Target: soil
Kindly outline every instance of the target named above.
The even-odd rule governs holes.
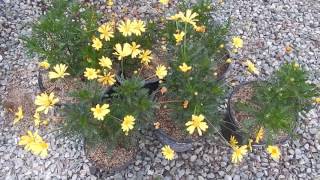
[[[259,107],[252,103],[250,103],[251,98],[252,99],[254,92],[253,86],[255,85],[254,83],[250,83],[242,86],[234,93],[230,102],[231,108],[231,113],[236,123],[240,128],[243,127],[243,123],[244,121],[249,119],[253,117],[248,114],[248,113],[240,111],[236,111],[235,104],[238,102],[249,104],[258,109]],[[281,142],[287,139],[288,138],[288,134],[284,132],[279,132],[276,136],[276,142]],[[258,127],[254,129],[259,129],[259,127]],[[266,128],[265,131],[268,131]]]
[[[75,90],[79,89],[85,86],[85,82],[80,79],[81,78],[65,77],[65,78],[53,81],[51,81],[48,77],[48,72],[46,71],[41,71],[42,81],[46,93],[49,93],[54,92],[55,96],[59,98],[59,104],[64,104],[72,102],[74,102],[74,100],[71,96],[70,98],[70,93]]]
[[[230,65],[231,64],[225,63],[220,63],[218,64],[216,69],[214,69],[214,72],[218,73],[217,74],[217,79],[219,79],[223,77],[227,71]]]
[[[156,67],[161,64],[167,67],[167,65],[163,59],[165,58],[160,55],[155,55],[157,54],[161,54],[160,50],[156,50],[156,49],[152,51],[152,58],[153,58],[149,64],[149,65],[146,66],[141,64],[139,67],[138,72],[143,79],[147,79],[150,81],[155,81],[159,79],[155,76]],[[127,77],[131,77],[133,75],[133,71],[131,72],[125,72]],[[138,63],[140,63],[139,61]]]
[[[124,148],[119,147],[115,149],[111,152],[106,152],[106,149],[103,144],[102,144],[92,148],[88,146],[86,146],[87,153],[87,157],[92,161],[97,168],[108,171],[114,171],[121,170],[123,166],[123,168],[124,168],[132,162],[135,157],[136,151],[137,153],[136,149],[128,150]]]
[[[242,86],[234,93],[233,94],[231,101],[231,112],[237,122],[238,122],[240,126],[242,124],[240,123],[250,118],[250,115],[247,113],[239,111],[236,111],[236,107],[235,107],[237,102],[246,103],[246,104],[250,103],[251,97],[252,99],[253,91],[252,84],[248,84],[243,86]]]
[[[199,137],[196,133],[192,135],[189,134],[178,126],[172,119],[170,116],[170,113],[174,110],[166,108],[162,105],[159,109],[156,110],[156,121],[160,123],[160,129],[164,131],[167,135],[171,137],[177,141],[192,140],[197,140]],[[166,101],[171,101],[164,96],[160,95],[156,98],[161,102]],[[181,104],[182,106],[182,101]]]
[[[24,117],[21,121],[16,124],[17,127],[18,125],[20,129],[28,129],[30,125],[33,125],[33,119],[32,121],[33,114],[35,110],[34,100],[34,93],[28,89],[20,88],[16,86],[14,86],[8,85],[8,90],[7,88],[8,93],[3,100],[3,106],[6,111],[6,115],[5,122],[9,124],[12,124],[15,117],[15,114],[20,106],[22,107],[24,115]]]

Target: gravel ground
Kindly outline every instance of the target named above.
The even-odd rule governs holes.
[[[12,96],[23,101],[34,98],[30,95],[37,93],[36,65],[37,57],[31,58],[27,56],[18,36],[30,34],[30,28],[27,24],[34,21],[45,9],[41,0],[27,0],[23,2],[16,0],[0,0],[0,98],[2,102],[0,106],[0,174],[1,179],[97,179],[96,171],[88,161],[84,154],[82,142],[78,140],[73,140],[57,137],[57,132],[49,133],[55,128],[51,126],[41,130],[45,140],[50,142],[49,157],[45,159],[38,158],[25,151],[17,145],[18,137],[32,127],[12,126],[12,119],[7,118],[4,108],[10,108],[10,102],[4,101],[5,97]],[[249,179],[315,179],[320,178],[320,116],[320,108],[310,110],[306,117],[301,117],[301,125],[297,128],[298,138],[287,142],[281,145],[282,157],[279,162],[272,161],[263,149],[256,149],[245,158],[244,162],[237,166],[230,163],[231,150],[220,142],[218,138],[210,138],[194,144],[193,151],[178,154],[174,160],[169,162],[163,159],[160,152],[161,146],[150,133],[147,139],[140,143],[141,152],[137,157],[135,163],[126,170],[109,177],[111,179],[151,179],[157,177],[167,179],[224,179],[228,180]],[[221,9],[212,16],[218,20],[223,20],[227,17],[232,17],[232,35],[238,35],[244,37],[245,47],[236,58],[238,62],[250,59],[258,65],[262,78],[268,77],[284,60],[296,60],[312,73],[310,81],[320,84],[320,40],[320,2],[316,0],[226,0]],[[135,7],[139,16],[155,17],[157,13],[156,0],[150,1],[141,0],[137,1],[131,0],[129,1],[118,1],[116,7],[118,14],[125,13],[124,7]],[[229,80],[236,83],[254,79],[255,78],[243,72],[244,68],[240,63],[234,64]],[[286,46],[290,46],[294,49],[289,53],[284,52]],[[102,178],[109,176],[103,173]],[[15,96],[14,89],[18,91]],[[99,3],[104,4],[104,0]],[[100,10],[104,10],[103,5]]]

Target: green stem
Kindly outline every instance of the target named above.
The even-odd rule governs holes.
[[[122,121],[122,120],[114,116],[109,114],[109,116],[115,119],[121,123]]]
[[[187,23],[185,23],[184,32],[185,33],[183,46],[184,58],[186,55],[186,45],[187,31]]]
[[[122,58],[121,63],[121,77],[124,78],[124,63],[123,62],[124,60]]]

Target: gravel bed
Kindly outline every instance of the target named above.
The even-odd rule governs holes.
[[[147,139],[139,143],[141,151],[137,156],[135,162],[128,169],[113,175],[107,174],[99,174],[84,155],[82,140],[61,138],[58,132],[52,132],[56,128],[52,126],[40,130],[45,140],[50,143],[49,156],[44,159],[34,156],[17,145],[18,138],[28,130],[33,130],[32,125],[23,127],[12,126],[12,119],[8,118],[3,108],[8,108],[11,104],[5,101],[5,97],[11,94],[16,89],[22,102],[27,95],[32,100],[34,95],[39,91],[37,87],[37,57],[28,57],[19,37],[30,33],[31,29],[28,24],[32,22],[42,14],[46,8],[41,0],[0,0],[0,141],[0,179],[143,179],[223,179],[227,180],[252,179],[315,179],[320,178],[320,108],[313,109],[304,117],[300,117],[301,122],[297,129],[298,137],[281,145],[282,156],[279,162],[272,161],[263,149],[257,148],[245,158],[243,163],[236,166],[230,163],[231,149],[223,145],[219,138],[211,137],[195,143],[192,151],[184,153],[179,153],[173,161],[165,161],[161,154],[161,144],[150,134],[146,135]],[[225,0],[219,10],[213,13],[213,17],[222,21],[228,17],[232,18],[232,30],[231,35],[238,35],[244,38],[245,46],[235,58],[235,62],[229,80],[232,84],[257,79],[246,73],[242,64],[245,60],[250,59],[255,62],[261,73],[260,78],[267,77],[286,60],[296,60],[305,68],[312,72],[310,81],[320,84],[320,12],[320,2],[316,0]],[[158,12],[156,0],[149,1],[143,0],[118,0],[115,5],[114,10],[124,17],[127,9],[134,7],[137,16],[155,18]],[[102,11],[108,12],[108,8],[104,8],[105,0],[93,1],[100,6]],[[289,53],[284,50],[290,45],[293,50]],[[175,6],[170,6],[169,11],[173,10]]]

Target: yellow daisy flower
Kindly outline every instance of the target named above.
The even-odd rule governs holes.
[[[116,44],[114,50],[117,51],[113,53],[113,54],[118,56],[118,60],[122,60],[124,57],[128,56],[132,53],[131,49],[131,45],[127,43],[124,44],[122,48],[121,44],[117,43],[119,44]]]
[[[232,148],[235,148],[238,144],[238,142],[236,138],[234,137],[236,136],[231,136],[229,142]]]
[[[114,34],[113,29],[111,25],[107,23],[108,24],[104,24],[102,25],[98,28],[98,32],[100,32],[100,39],[105,39],[105,41],[110,41],[111,38],[114,37],[113,32]]]
[[[125,116],[123,121],[121,125],[121,127],[123,131],[124,133],[125,131],[125,135],[128,135],[129,130],[132,130],[134,127],[135,122],[135,118],[133,116],[129,115],[128,115],[126,116]]]
[[[276,146],[272,146],[270,144],[267,148],[267,151],[274,160],[279,160],[281,153],[280,149]]]
[[[255,141],[255,143],[259,143],[263,138],[264,134],[264,128],[262,127],[261,126],[257,133]]]
[[[160,79],[164,79],[165,76],[167,76],[167,70],[165,66],[163,65],[158,65],[156,68],[156,76]]]
[[[95,37],[94,37],[92,41],[93,41],[92,46],[94,49],[98,51],[100,49],[101,49],[103,44],[102,43],[100,40],[101,39],[99,39]]]
[[[184,15],[182,12],[180,12],[167,18],[169,20],[177,21],[181,19]]]
[[[318,97],[314,99],[314,101],[316,104],[320,104],[320,97]]]
[[[71,75],[68,73],[66,73],[66,71],[68,67],[64,64],[57,64],[59,65],[55,65],[53,69],[54,69],[54,71],[50,71],[49,74],[49,79],[52,79],[63,78],[68,75]]]
[[[135,30],[135,24],[132,23],[131,20],[127,19],[129,20],[123,21],[122,20],[118,26],[118,30],[124,35],[122,36],[128,37],[126,36],[131,36],[132,34]]]
[[[243,40],[238,36],[234,37],[233,37],[232,41],[232,45],[236,48],[242,48],[243,46]]]
[[[114,2],[113,4],[113,0],[107,0],[107,5],[109,6],[113,6]]]
[[[161,150],[162,150],[162,154],[165,158],[165,159],[169,160],[173,160],[174,158],[175,153],[174,150],[173,151],[169,145],[165,145]]]
[[[112,69],[112,62],[110,58],[103,56],[99,59],[99,65],[104,68]]]
[[[146,31],[145,27],[145,23],[141,20],[134,20],[132,23],[133,28],[132,33],[133,33],[138,36],[141,36],[142,33]]]
[[[232,162],[234,163],[238,163],[242,161],[243,157],[247,152],[247,145],[244,145],[240,147],[237,146],[233,148],[232,158]]]
[[[21,105],[20,107],[19,105],[18,110],[15,114],[15,118],[14,119],[13,124],[15,124],[24,118],[24,115],[23,110]]]
[[[31,146],[31,151],[32,153],[41,157],[44,158],[48,156],[48,152],[49,144],[45,142],[41,139],[41,141],[40,142],[32,143]]]
[[[196,128],[199,136],[202,136],[202,131],[206,132],[205,131],[208,129],[208,126],[206,122],[204,122],[205,117],[201,114],[200,115],[196,116],[198,115],[192,115],[192,120],[187,122],[185,125],[188,127],[187,130],[190,133],[188,134],[193,134],[195,130]]]
[[[176,44],[179,44],[183,39],[185,35],[185,32],[182,31],[182,32],[179,33],[179,32],[175,34],[174,35],[176,42]]]
[[[182,72],[186,72],[191,70],[192,68],[193,67],[189,66],[185,63],[183,63],[183,64],[179,66],[179,67]]]
[[[43,60],[45,61],[39,62],[39,67],[47,70],[48,69],[50,68],[50,65],[47,60]]]
[[[141,51],[140,48],[139,50],[140,46],[139,44],[136,44],[136,42],[132,42],[130,46],[131,52],[131,56],[132,58],[136,58],[141,52]]]
[[[185,15],[182,16],[181,19],[183,22],[188,23],[194,26],[195,28],[196,26],[196,22],[199,20],[195,18],[199,15],[199,14],[195,12],[193,14],[192,10],[188,9],[187,11],[186,9]]]
[[[49,144],[44,141],[43,141],[42,137],[39,136],[37,132],[33,133],[30,130],[29,132],[28,130],[27,135],[21,136],[20,140],[19,141],[18,145],[20,145],[24,146],[24,149],[28,151],[31,151],[33,154],[38,155],[43,158],[47,156],[48,154],[47,149],[48,151]]]
[[[21,136],[19,141],[18,144],[19,145],[25,146],[24,147],[24,149],[28,151],[30,150],[30,146],[32,142],[33,143],[35,140],[35,138],[32,132],[30,130],[29,132],[28,130],[27,135]],[[36,131],[35,133],[37,133]]]
[[[226,61],[226,63],[230,64],[231,62],[232,64],[232,59],[230,58],[229,57]]]
[[[249,60],[247,60],[245,64],[246,64],[247,68],[250,73],[259,75],[259,72],[253,63]]]
[[[140,60],[141,58],[141,63],[145,65],[148,65],[151,61],[153,58],[151,55],[152,52],[149,50],[142,50],[139,56]]]
[[[92,80],[98,78],[98,76],[99,70],[97,70],[93,68],[86,68],[86,71],[84,73],[84,78],[85,76],[88,80]]]
[[[110,72],[107,74],[106,75],[105,72],[103,76],[99,76],[98,82],[103,83],[101,84],[106,85],[110,86],[112,85],[116,82],[115,78],[115,75]]]
[[[164,5],[167,5],[169,2],[169,0],[159,0],[159,4],[160,3]]]
[[[101,107],[100,104],[97,104],[96,107],[92,107],[91,110],[93,113],[95,119],[99,120],[103,120],[106,115],[110,113],[109,106],[109,104],[103,104]]]
[[[47,93],[43,93],[37,96],[36,97],[35,101],[35,105],[38,106],[36,110],[38,112],[44,112],[44,114],[47,114],[49,110],[49,109],[53,108],[54,105],[59,102],[59,99],[54,97],[54,93],[52,92],[48,95]]]

